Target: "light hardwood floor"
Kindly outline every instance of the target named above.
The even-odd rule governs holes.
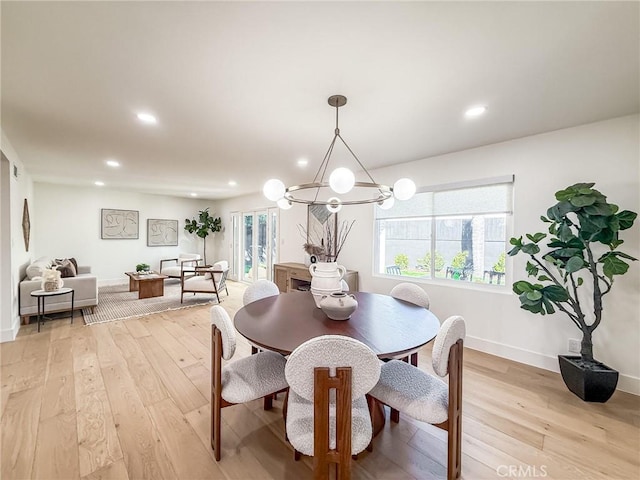
[[[281,394],[272,411],[263,411],[259,401],[223,409],[222,461],[215,463],[209,444],[210,327],[208,307],[197,307],[86,327],[78,317],[72,326],[66,318],[47,323],[38,334],[35,325],[23,326],[15,342],[1,344],[1,479],[170,479],[311,479],[311,458],[294,462],[292,448],[285,442]],[[640,479],[640,398],[618,391],[607,404],[586,404],[568,392],[557,374],[465,349],[463,425],[463,476],[466,480],[512,478],[587,479]],[[352,464],[355,479],[420,479],[445,478],[446,434],[434,427],[402,417],[399,424],[387,425],[373,443],[375,451],[363,454]],[[222,304],[232,316],[241,303],[242,285],[231,284],[231,297],[223,297]],[[430,353],[428,346],[420,354],[420,368],[429,369]],[[241,340],[235,357],[250,355],[250,346]]]

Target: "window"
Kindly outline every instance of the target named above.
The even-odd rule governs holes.
[[[513,176],[464,184],[419,189],[417,194],[410,200],[396,203],[389,211],[376,207],[376,274],[399,275],[405,277],[441,279],[498,285],[505,285],[505,264],[508,228],[512,211]]]

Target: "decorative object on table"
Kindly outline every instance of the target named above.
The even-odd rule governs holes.
[[[522,237],[509,240],[514,247],[508,254],[514,256],[521,252],[530,256],[526,268],[528,276],[535,277],[538,283],[518,281],[513,284],[513,291],[518,295],[523,309],[544,315],[554,313],[556,307],[567,315],[583,334],[580,356],[558,355],[563,379],[570,390],[585,401],[606,402],[615,390],[619,372],[593,359],[592,334],[602,320],[603,298],[612,288],[615,276],[625,274],[630,266],[626,261],[636,259],[616,249],[624,242],[619,237],[619,231],[629,229],[637,218],[637,213],[626,210],[618,212],[618,206],[607,202],[606,196],[593,188],[594,183],[578,183],[555,193],[558,203],[547,210],[547,216],[541,216],[542,221],[549,224],[550,241],[546,245],[551,249],[542,255],[539,243],[549,235],[543,233],[525,234],[530,242],[523,241]],[[594,250],[602,245],[610,249],[599,256]]]
[[[407,200],[415,194],[416,188],[415,183],[407,178],[398,179],[392,187],[376,183],[371,175],[341,136],[338,124],[338,109],[347,103],[347,97],[340,95],[334,95],[328,98],[329,105],[336,108],[336,125],[333,138],[312,182],[286,187],[280,179],[270,179],[264,184],[263,193],[270,200],[274,201],[282,209],[290,209],[293,203],[298,203],[321,207],[333,213],[337,212],[345,205],[351,205],[376,203],[383,208],[389,208],[393,205],[394,199]],[[327,182],[325,177],[335,145],[339,138],[346,150],[356,161],[358,170],[362,170],[366,176],[365,181],[357,181],[353,172],[347,168],[341,167],[334,169],[330,174]],[[342,195],[351,192],[347,201],[343,201],[335,195]]]
[[[57,266],[53,266],[52,268],[43,270],[41,287],[46,292],[50,292],[59,290],[63,286],[64,282],[61,277],[61,272],[57,270]]]
[[[317,307],[320,308],[320,301],[322,297],[336,293],[342,292],[341,282],[346,272],[345,267],[334,262],[317,262],[309,266],[309,271],[312,276],[311,285],[311,292]]]
[[[144,263],[141,263],[136,265],[136,272],[138,272],[140,274],[144,274],[149,272],[150,271],[150,267],[148,264]]]
[[[322,296],[320,302],[320,307],[325,314],[332,320],[348,320],[356,309],[357,309],[358,305],[356,298],[353,294],[347,294],[342,292],[338,292]]]
[[[147,246],[178,246],[178,220],[156,219],[147,219]]]
[[[209,208],[199,211],[198,217],[193,219],[185,219],[185,225],[184,229],[190,233],[194,233],[203,240],[204,245],[203,256],[204,263],[206,264],[206,237],[211,233],[215,233],[222,230],[221,219],[220,217],[216,218],[212,217],[209,213]]]
[[[30,218],[27,199],[25,197],[23,208],[22,227],[23,231],[23,235],[25,246],[25,251],[27,252],[29,251],[30,233]]]
[[[139,239],[139,212],[134,210],[105,209],[101,209],[101,239]]]

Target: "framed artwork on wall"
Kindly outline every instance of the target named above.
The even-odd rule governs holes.
[[[139,239],[139,212],[134,210],[106,209],[101,209],[101,239]]]
[[[332,213],[328,211],[324,205],[309,205],[307,219],[307,243],[324,246],[325,250],[329,255],[328,261],[332,261],[331,255],[336,253],[337,243],[336,233],[338,226],[338,217],[337,213]]]
[[[178,246],[178,220],[162,219],[147,219],[147,246]]]

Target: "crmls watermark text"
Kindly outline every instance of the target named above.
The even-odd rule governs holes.
[[[542,478],[547,477],[547,466],[545,465],[538,466],[532,465],[499,465],[496,469],[497,474],[499,477],[520,478]]]

